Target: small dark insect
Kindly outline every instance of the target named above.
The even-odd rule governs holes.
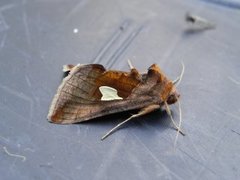
[[[150,66],[147,73],[141,74],[133,67],[129,61],[130,68],[131,68],[130,72],[126,72],[113,70],[106,70],[103,66],[98,64],[78,65],[75,66],[69,65],[64,66],[64,71],[70,71],[67,77],[64,78],[63,81],[59,87],[50,107],[48,115],[48,120],[53,123],[60,124],[64,124],[77,123],[89,120],[106,115],[130,110],[139,109],[138,113],[131,116],[126,120],[119,124],[105,135],[102,139],[104,139],[123,124],[132,119],[149,113],[160,108],[165,107],[169,115],[171,115],[168,105],[173,104],[178,101],[179,95],[174,85],[177,81],[173,82],[168,79],[156,64]],[[175,128],[182,134],[183,134],[177,125],[174,123]]]
[[[194,23],[196,20],[197,19],[193,16],[189,14],[186,14],[186,18],[185,16],[187,22],[189,22]]]
[[[215,24],[214,24],[203,18],[199,16],[188,13],[186,13],[185,18],[186,22],[190,23],[191,24],[191,28],[192,28],[196,30],[202,30],[213,29],[215,28]]]

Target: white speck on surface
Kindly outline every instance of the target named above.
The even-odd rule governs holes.
[[[21,158],[23,162],[26,160],[26,157],[21,155],[10,153],[5,146],[3,148],[6,153],[10,156],[14,157]]]
[[[74,28],[73,30],[73,34],[74,32],[75,34],[79,32],[80,31],[76,28]]]

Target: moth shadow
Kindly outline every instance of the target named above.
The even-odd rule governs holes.
[[[126,119],[131,116],[131,114],[137,113],[137,111],[125,111],[127,112],[123,112],[107,115],[100,117],[92,119],[88,121],[81,122],[81,124],[85,124],[88,125],[93,124],[97,126],[114,126],[118,124],[119,123],[120,123]]]
[[[171,123],[170,117],[169,116],[165,110],[159,110],[157,111],[156,111],[140,118],[135,122],[138,122],[141,126],[141,128],[148,129],[150,132],[153,129],[158,131],[161,132],[162,132],[167,129],[174,129]],[[173,118],[174,117],[174,113],[172,113]]]
[[[201,34],[206,30],[202,29],[186,29],[184,30],[182,35],[185,37],[188,37],[194,35]]]
[[[124,129],[126,128],[133,129],[135,128],[150,132],[152,128],[156,129],[160,132],[165,130],[166,129],[172,128],[170,117],[168,115],[165,110],[159,110],[157,111],[156,111],[140,117],[132,119],[132,120],[126,123],[117,130]],[[93,119],[89,121],[82,122],[81,125],[92,125],[102,127],[106,128],[105,127],[107,126],[109,130],[111,129],[128,118],[132,115],[137,113],[138,111],[137,110],[133,110],[133,111],[122,112],[101,117]],[[174,117],[174,112],[173,115]]]

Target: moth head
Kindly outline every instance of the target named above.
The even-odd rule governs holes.
[[[175,87],[174,85],[170,93],[169,94],[168,98],[167,99],[167,104],[173,104],[178,101],[179,97],[180,97],[180,95],[177,91]]]

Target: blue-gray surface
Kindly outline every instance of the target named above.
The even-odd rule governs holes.
[[[0,7],[0,162],[1,179],[102,179],[237,179],[240,175],[240,108],[240,63],[239,59],[240,53],[240,22],[239,2],[235,1],[151,0],[147,1],[141,0],[124,1],[120,0],[81,0],[0,0]],[[93,63],[100,63],[109,68],[128,70],[127,63],[128,57],[140,71],[145,71],[148,66],[155,62],[159,64],[166,74],[172,79],[178,76],[181,70],[181,61],[185,64],[186,69],[183,80],[178,88],[181,93],[181,101],[183,117],[183,128],[187,136],[179,136],[176,151],[173,146],[176,132],[170,128],[169,119],[166,114],[156,112],[138,119],[132,122],[102,142],[99,138],[112,127],[126,118],[128,114],[116,115],[81,124],[69,125],[57,125],[49,123],[46,118],[50,102],[62,78],[62,64]],[[197,33],[186,33],[187,26],[184,21],[185,12],[192,12],[201,16],[216,24],[216,29]],[[178,116],[178,107],[173,105],[172,110],[176,120]]]

